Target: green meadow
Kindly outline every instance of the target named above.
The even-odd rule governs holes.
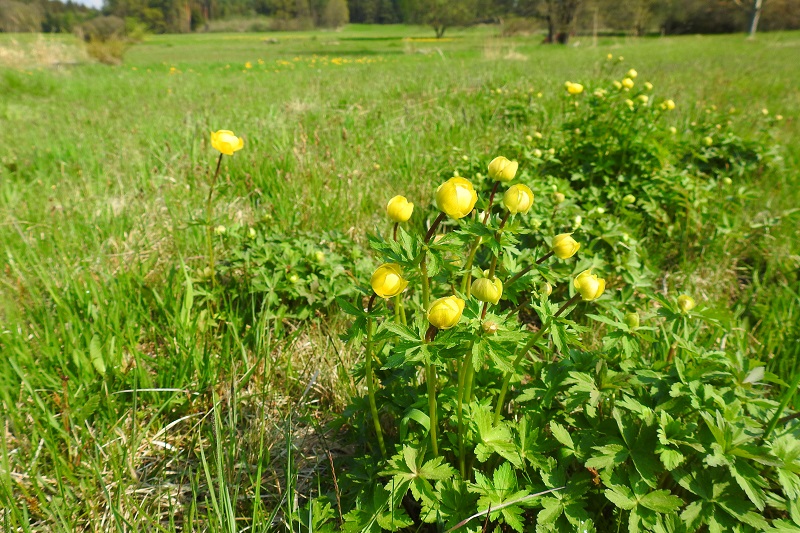
[[[800,395],[786,394],[800,369],[800,33],[765,33],[748,42],[743,35],[632,38],[576,37],[570,46],[544,46],[536,36],[499,38],[496,28],[452,29],[438,42],[429,27],[353,26],[334,32],[153,35],[130,47],[121,66],[103,66],[87,60],[72,38],[0,34],[0,233],[0,523],[4,531],[313,531],[309,501],[326,494],[333,524],[357,504],[338,485],[375,477],[348,465],[351,458],[376,450],[369,425],[356,421],[365,389],[361,337],[344,335],[353,321],[334,300],[357,301],[377,264],[368,234],[390,235],[385,202],[399,194],[414,202],[417,226],[430,225],[434,190],[455,173],[472,179],[498,154],[520,159],[520,173],[546,208],[535,215],[546,229],[554,190],[567,192],[570,220],[580,214],[573,237],[604,240],[598,213],[624,221],[625,235],[637,242],[636,281],[669,300],[688,293],[718,326],[692,329],[695,343],[757,367],[765,420],[781,420],[771,432],[796,435]],[[660,115],[661,132],[677,131],[654,149],[676,169],[708,169],[710,187],[674,193],[662,220],[623,213],[614,200],[619,184],[588,186],[558,165],[572,157],[565,125],[575,118],[563,85],[568,80],[585,85],[585,98],[635,68],[637,88],[652,82],[649,106],[672,98],[676,110]],[[748,496],[761,490],[771,531],[800,531],[800,513],[785,486],[753,488],[736,478]],[[208,191],[219,153],[210,145],[210,132],[225,129],[244,137],[244,149],[224,158],[212,195]],[[584,346],[599,350],[607,325],[590,319],[588,310],[575,317]],[[629,528],[628,515],[611,507],[591,510],[598,532]],[[633,279],[606,257],[610,300]],[[409,531],[445,531],[444,522],[412,526],[383,521],[379,528]],[[496,532],[516,530],[510,517],[491,515]],[[742,529],[714,529],[710,521],[694,529],[755,531],[761,522],[743,520]],[[678,481],[673,487],[663,478],[658,487],[689,501]],[[703,152],[705,136],[726,152]],[[672,149],[699,153],[690,165]],[[538,511],[522,511],[529,532]],[[798,459],[781,476],[800,475]],[[667,361],[689,345],[675,342]],[[209,269],[208,238],[216,262]],[[735,166],[747,147],[748,163]],[[380,531],[374,524],[349,530]]]

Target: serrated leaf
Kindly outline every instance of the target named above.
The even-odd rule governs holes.
[[[618,507],[625,510],[632,510],[636,505],[636,501],[632,499],[630,491],[627,487],[615,486],[604,491],[605,497]]]
[[[550,428],[553,435],[559,442],[571,450],[574,450],[574,443],[568,431],[561,425],[553,421],[550,425]]]
[[[684,503],[679,497],[672,495],[668,490],[657,490],[647,494],[639,499],[639,504],[649,509],[658,513],[669,513],[678,509]]]

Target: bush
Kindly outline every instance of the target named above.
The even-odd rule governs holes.
[[[126,22],[122,18],[114,16],[101,16],[88,21],[80,26],[79,31],[83,39],[87,42],[95,41],[96,42],[103,42],[111,40],[118,40],[123,39],[126,35]]]
[[[347,4],[345,0],[329,0],[325,7],[321,20],[323,27],[336,28],[343,26],[349,22],[349,12]]]

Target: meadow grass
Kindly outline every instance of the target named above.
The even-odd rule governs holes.
[[[468,156],[491,160],[499,137],[543,132],[542,148],[560,121],[564,80],[590,84],[605,73],[606,55],[625,56],[618,72],[634,66],[662,98],[674,98],[679,108],[670,119],[682,131],[712,107],[737,109],[729,118],[740,135],[757,137],[763,110],[786,117],[773,130],[782,165],[760,176],[745,176],[746,198],[727,213],[731,238],[682,251],[672,243],[649,243],[662,285],[694,286],[698,298],[736,320],[736,327],[748,330],[745,353],[770,360],[769,370],[785,381],[800,370],[799,204],[800,72],[796,67],[799,33],[765,34],[750,43],[741,36],[602,39],[596,48],[584,37],[569,47],[540,46],[536,37],[499,38],[491,27],[448,32],[444,41],[434,41],[428,28],[351,26],[335,33],[154,35],[130,49],[121,67],[85,63],[52,69],[47,55],[29,54],[0,69],[0,215],[3,270],[0,274],[0,409],[4,423],[0,459],[0,522],[7,531],[144,530],[269,531],[280,519],[288,528],[299,499],[330,485],[329,465],[339,450],[335,435],[320,429],[360,386],[349,373],[355,358],[339,337],[344,319],[324,312],[305,322],[288,320],[276,304],[225,292],[209,306],[205,286],[193,275],[205,262],[204,198],[216,155],[209,145],[209,131],[228,128],[245,137],[245,149],[224,161],[213,213],[215,224],[254,226],[276,233],[342,231],[363,242],[365,232],[386,228],[383,211],[386,199],[398,193],[422,200]],[[543,113],[532,124],[504,121],[502,97],[490,89],[542,92]],[[1,35],[0,47],[36,46],[36,37]]]

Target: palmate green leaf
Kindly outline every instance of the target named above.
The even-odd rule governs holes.
[[[785,434],[775,439],[772,443],[772,452],[779,462],[777,466],[778,479],[781,487],[789,500],[797,501],[800,500],[800,441],[791,434]]]
[[[400,452],[389,460],[389,467],[379,474],[393,476],[391,482],[384,487],[389,492],[403,491],[405,487],[409,487],[414,498],[425,503],[430,506],[437,500],[431,481],[441,480],[450,478],[455,474],[455,470],[447,464],[443,464],[444,458],[439,456],[424,463],[424,456],[420,454],[420,449],[405,444]]]
[[[678,509],[682,506],[683,502],[679,497],[672,495],[668,490],[657,490],[647,494],[643,497],[639,499],[639,504],[649,509],[658,513],[669,513]]]
[[[588,468],[595,468],[600,470],[611,469],[625,462],[629,456],[628,450],[624,444],[619,443],[612,443],[601,446],[592,447],[601,455],[592,456],[584,465]]]
[[[435,488],[438,500],[434,506],[428,506],[424,503],[419,517],[425,522],[432,523],[443,521],[448,529],[453,527],[464,518],[474,513],[479,496],[469,491],[466,484],[458,478],[453,478],[448,480],[436,481]]]
[[[476,458],[481,462],[486,462],[494,452],[518,467],[522,466],[522,460],[516,448],[512,434],[506,422],[501,421],[497,425],[493,425],[493,415],[488,407],[482,406],[477,406],[472,412],[473,422],[476,434],[479,441],[475,449]]]
[[[566,447],[569,451],[574,452],[575,445],[568,431],[561,425],[554,421],[550,422],[550,428],[553,435],[558,441]]]
[[[609,488],[604,491],[606,498],[620,508],[626,510],[632,510],[637,504],[633,494],[628,487],[618,485],[620,486],[614,486]]]
[[[528,496],[529,492],[525,490],[517,490],[517,479],[511,464],[503,462],[494,472],[491,480],[478,471],[475,472],[476,483],[468,489],[481,496],[478,501],[478,509],[498,508],[503,505]],[[490,520],[498,520],[501,516],[503,521],[516,531],[522,533],[524,525],[521,519],[525,503],[521,501],[519,505],[509,505],[496,512],[490,512]]]

